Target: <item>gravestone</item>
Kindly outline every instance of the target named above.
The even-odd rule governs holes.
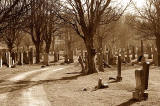
[[[127,55],[126,59],[125,59],[127,63],[130,63],[131,62],[130,57],[129,49],[127,49]]]
[[[2,61],[3,59],[2,64],[8,65],[7,64],[7,52],[5,50],[2,54]]]
[[[69,54],[69,63],[73,63],[74,62],[73,55],[73,51],[71,50]]]
[[[23,53],[23,63],[25,64],[29,64],[29,60],[27,54],[27,52],[25,50]]]
[[[10,69],[11,67],[11,60],[12,62],[10,52],[7,52],[7,64]]]
[[[11,53],[12,61],[16,62],[14,61],[16,61],[16,57],[15,52],[13,52]],[[14,63],[13,64],[14,66]]]
[[[48,53],[44,53],[44,60],[43,61],[44,65],[49,65],[49,58]]]
[[[137,70],[135,71],[136,85],[135,91],[133,93],[133,99],[140,100],[144,100],[148,98],[148,94],[144,92],[146,91],[145,90],[149,89],[148,88],[149,73],[149,69],[150,63],[149,62],[145,62],[144,64],[143,62],[143,69],[141,70]]]
[[[156,50],[154,50],[153,55],[153,62],[155,66],[158,66],[158,54]]]
[[[117,71],[117,81],[121,81],[122,80],[121,73],[121,56],[118,56],[118,60]]]
[[[120,54],[121,52],[121,61],[124,62],[125,60],[125,54],[122,48]]]
[[[152,51],[150,46],[148,46],[147,49],[148,53],[147,51],[148,55],[148,59],[152,59]]]
[[[64,63],[68,63],[69,62],[68,57],[68,55],[66,53],[64,56]]]
[[[135,57],[135,48],[136,47],[132,46],[132,58],[134,61]]]
[[[54,62],[58,62],[58,52],[56,50],[54,53]],[[65,57],[65,61],[67,57],[67,61],[65,63],[69,62],[68,61],[68,57],[69,56]]]
[[[29,56],[28,54],[29,60],[29,64],[33,64],[33,49],[31,48],[29,52]]]
[[[19,63],[17,64],[22,65],[23,65],[23,52],[19,52]]]

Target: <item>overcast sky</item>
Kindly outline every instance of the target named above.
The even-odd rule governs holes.
[[[145,0],[133,0],[133,1],[136,5],[137,8],[143,8],[143,7],[145,4]],[[136,11],[133,5],[129,5],[131,6],[127,9],[127,14],[128,12],[131,13],[135,13]],[[126,5],[130,0],[122,0],[122,4]]]

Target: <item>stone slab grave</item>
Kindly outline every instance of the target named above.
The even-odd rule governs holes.
[[[149,68],[150,64],[149,62],[144,62],[143,65],[143,69],[137,70],[135,72],[136,86],[135,91],[133,93],[133,99],[140,101],[142,100],[146,100],[148,97],[148,93],[145,93],[145,90],[149,89],[148,88],[149,72]]]
[[[122,80],[121,73],[121,67],[122,63],[121,56],[118,56],[117,69],[117,77],[116,78],[110,77],[109,76],[109,80],[115,80],[115,82],[120,82]]]

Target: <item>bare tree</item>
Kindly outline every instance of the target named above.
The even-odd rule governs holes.
[[[87,74],[91,74],[92,73],[97,72],[95,66],[94,59],[95,55],[95,51],[94,44],[93,45],[94,40],[93,40],[96,30],[100,24],[101,22],[106,23],[108,23],[105,17],[102,16],[105,15],[107,16],[110,9],[114,7],[111,6],[111,1],[113,0],[65,0],[64,4],[63,2],[60,8],[57,8],[61,10],[59,11],[61,12],[57,13],[57,16],[66,22],[72,25],[73,28],[77,33],[84,41],[87,50],[88,56],[87,55],[88,65],[88,69]]]
[[[30,2],[27,1],[29,0],[0,0],[0,31],[2,34],[2,31],[8,27],[9,25],[10,27],[11,22],[10,24],[10,20],[14,20],[23,16],[30,8]],[[17,22],[16,24],[18,24]]]
[[[146,6],[144,7],[142,11],[135,7],[137,10],[139,14],[138,18],[135,18],[135,27],[139,32],[143,33],[143,37],[146,38],[151,39],[155,39],[157,48],[158,56],[158,66],[160,66],[160,29],[159,31],[160,27],[160,1],[158,0],[147,0],[146,2]]]

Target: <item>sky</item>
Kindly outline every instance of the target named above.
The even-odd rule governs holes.
[[[145,0],[133,0],[134,4],[135,3],[137,8],[143,8],[145,4]],[[131,13],[135,13],[136,11],[133,5],[131,5],[127,10],[127,14],[128,12]],[[122,5],[126,5],[130,0],[122,0],[121,4],[122,2]]]

